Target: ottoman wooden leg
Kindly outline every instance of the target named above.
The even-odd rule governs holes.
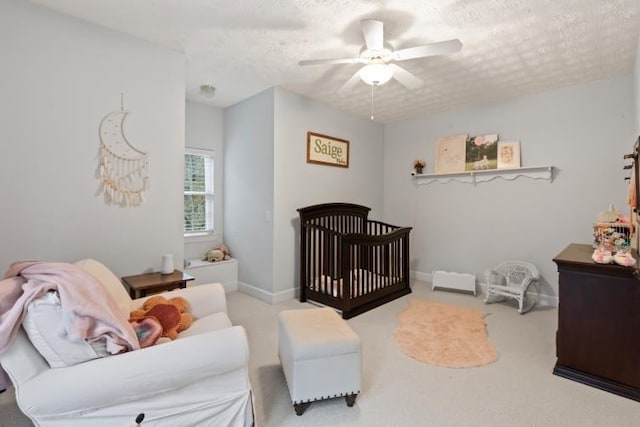
[[[353,407],[355,403],[357,396],[357,394],[351,394],[345,396],[345,399],[348,407]]]
[[[307,403],[298,403],[294,404],[294,408],[297,416],[301,416],[305,411],[308,406],[309,406],[310,402],[305,402]]]

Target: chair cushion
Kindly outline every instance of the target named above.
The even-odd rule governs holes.
[[[123,316],[127,318],[129,317],[131,303],[131,299],[124,286],[117,276],[114,275],[112,271],[103,264],[93,259],[84,259],[74,263],[88,273],[89,273],[103,285],[111,295],[122,312]]]
[[[65,336],[64,323],[64,317],[58,293],[54,291],[50,291],[35,300],[29,305],[22,325],[33,345],[52,368],[71,366],[80,363],[97,358],[108,356],[104,339],[90,343],[85,341],[73,341]]]
[[[213,331],[232,327],[232,324],[225,312],[219,312],[196,319],[193,324],[189,328],[178,335],[178,339]]]

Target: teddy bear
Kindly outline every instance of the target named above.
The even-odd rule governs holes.
[[[223,260],[227,260],[230,259],[230,253],[226,245],[223,244],[218,247],[210,250],[205,254],[205,260],[211,262],[215,262]]]
[[[165,337],[171,340],[175,339],[179,333],[185,330],[191,326],[194,320],[192,315],[188,313],[189,305],[187,300],[182,297],[175,297],[168,299],[160,295],[156,295],[151,297],[145,301],[142,307],[130,313],[130,320],[138,320],[148,318],[153,318],[157,320],[162,327],[162,333],[159,337]]]

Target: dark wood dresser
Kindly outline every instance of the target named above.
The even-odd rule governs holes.
[[[552,373],[629,398],[640,401],[640,281],[635,276],[635,268],[618,266],[614,264],[607,265],[597,264],[591,260],[592,246],[584,244],[571,244],[553,259],[559,270],[559,291],[558,328],[556,336],[556,351],[557,361]]]

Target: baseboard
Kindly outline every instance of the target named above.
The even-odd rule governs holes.
[[[536,298],[536,305],[546,307],[558,307],[558,297],[556,296],[533,292],[530,290],[527,294]],[[410,278],[416,280],[430,283],[431,285],[433,277],[431,273],[427,273],[418,271],[411,270],[410,273]],[[482,285],[483,284],[477,283],[479,293],[486,295],[486,291]]]
[[[294,292],[294,288],[291,289],[275,293],[268,292],[264,290],[248,284],[239,281],[237,285],[237,290],[243,293],[247,294],[272,305],[295,298]]]
[[[415,280],[427,282],[431,283],[433,277],[431,273],[426,273],[412,270],[411,272],[410,270],[410,278]]]
[[[536,305],[540,306],[549,307],[558,307],[559,300],[557,296],[554,296],[532,292],[528,294],[532,295],[536,297]]]

